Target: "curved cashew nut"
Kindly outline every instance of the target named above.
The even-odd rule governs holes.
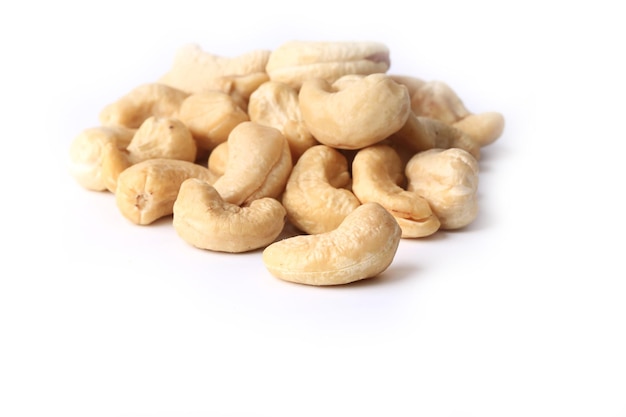
[[[266,70],[271,80],[283,82],[298,90],[305,80],[319,78],[331,83],[342,76],[348,74],[363,74],[384,73],[390,68],[389,49],[384,44],[373,42],[327,42],[291,41],[283,44],[274,50],[270,55],[267,63]]]
[[[436,148],[446,149],[451,148],[460,148],[470,153],[476,159],[480,159],[480,145],[461,129],[438,120],[426,117],[418,117],[413,114],[410,114],[404,126],[392,135],[390,137],[392,141],[396,141],[416,152],[420,152],[431,149]]]
[[[449,149],[433,149],[416,154],[408,163],[405,170],[408,181],[408,189],[424,197],[429,203],[431,208],[440,220],[441,229],[459,229],[469,224],[477,217],[478,211],[477,195],[479,166],[475,158],[467,152],[458,148]]]
[[[417,116],[426,117],[438,120],[447,124],[451,124],[460,120],[471,114],[456,93],[449,85],[441,81],[434,80],[426,82],[417,89],[411,97],[411,106],[412,110]]]
[[[149,159],[162,158],[183,160],[191,162],[195,161],[197,154],[197,146],[189,130],[185,124],[176,118],[170,117],[166,117],[160,118],[152,116],[143,122],[133,137],[126,149],[128,153],[129,159],[132,164],[140,162]]]
[[[215,78],[234,76],[246,76],[265,72],[265,67],[268,61],[271,51],[267,50],[255,50],[233,57],[218,56],[205,51],[197,44],[187,44],[177,50],[171,68],[160,78],[159,82],[190,93],[196,93],[209,90],[215,87]]]
[[[279,130],[253,122],[243,122],[233,129],[228,139],[228,161],[224,173],[213,185],[225,201],[237,205],[241,205],[263,197],[279,198],[284,189],[292,168],[291,154],[287,140]]]
[[[352,164],[353,186],[353,191],[362,203],[371,202],[377,202],[387,209],[397,220],[402,230],[402,237],[409,238],[425,237],[433,234],[439,229],[440,223],[437,217],[433,213],[427,201],[415,192],[405,190],[401,186],[404,180],[402,161],[394,149],[386,145],[375,145],[363,149],[358,152]]]
[[[228,161],[228,142],[223,142],[216,146],[211,152],[208,157],[207,166],[212,173],[215,174],[216,179],[222,176],[225,172]]]
[[[236,102],[231,95],[221,91],[207,91],[204,92],[192,94],[182,102],[178,113],[178,117],[189,129],[199,148],[206,150],[211,150],[217,145],[226,141],[228,136],[235,127],[242,122],[249,121],[249,116]]]
[[[273,127],[281,131],[289,142],[293,162],[297,161],[304,151],[318,143],[304,123],[298,101],[298,94],[297,90],[284,83],[273,81],[268,81],[262,85],[250,95],[248,106],[248,113],[251,121]]]
[[[335,91],[329,83],[321,79],[308,80],[303,83],[299,95],[299,101],[303,118],[310,131],[319,142],[340,149],[359,149],[380,142],[401,128],[405,123],[411,112],[407,87],[399,84],[384,74],[372,74],[345,84],[343,89]]]
[[[135,130],[120,126],[101,126],[86,129],[81,132],[71,143],[69,155],[69,171],[72,176],[81,186],[89,190],[98,191],[105,191],[107,186],[102,176],[103,155],[107,144],[121,150],[126,148],[135,134]]]
[[[164,117],[174,116],[182,103],[187,97],[188,93],[182,91],[167,85],[156,83],[149,83],[138,86],[114,102],[104,107],[99,114],[99,119],[102,125],[108,126],[113,125],[124,126],[130,128],[139,128],[144,121],[151,116]]]
[[[171,159],[150,159],[131,166],[120,173],[117,179],[116,192],[116,204],[122,215],[132,222],[139,225],[147,225],[162,217],[173,214],[173,206],[179,191],[180,186],[187,178],[198,178],[210,183],[216,180],[208,168],[191,162]]]
[[[504,129],[505,121],[503,115],[497,112],[482,112],[484,113],[471,114],[453,124],[452,126],[462,131],[474,140],[473,141],[481,147],[486,146],[496,141],[501,135]]]
[[[286,210],[289,221],[297,228],[309,234],[317,234],[326,232],[336,229],[347,215],[362,204],[348,188],[351,181],[346,157],[333,148],[323,145],[317,145],[306,150],[294,166],[283,193],[282,202]]]
[[[347,216],[337,229],[329,232],[315,235],[303,235],[291,237],[271,244],[263,252],[263,262],[271,274],[283,280],[310,285],[338,285],[376,276],[388,268],[395,256],[401,237],[401,230],[396,221],[387,210],[377,203],[367,203],[360,206]]]
[[[274,241],[281,232],[284,226],[286,212],[281,203],[271,197],[254,200],[249,206],[241,207],[225,202],[214,188],[206,182],[198,179],[191,178],[183,181],[173,208],[173,225],[179,236],[188,243],[198,248],[216,251],[236,253],[249,251],[267,246]]]

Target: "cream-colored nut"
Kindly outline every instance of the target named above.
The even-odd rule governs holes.
[[[102,109],[99,115],[99,119],[102,125],[108,126],[111,125],[124,126],[130,128],[139,128],[144,121],[151,116],[162,117],[167,117],[174,116],[177,112],[181,104],[188,94],[175,88],[165,85],[157,83],[146,83],[135,88],[114,102],[109,104]]]
[[[434,80],[425,83],[418,88],[411,97],[411,106],[412,110],[417,116],[426,117],[438,120],[447,124],[451,124],[460,120],[471,114],[466,108],[462,101],[451,87],[447,84],[441,81]]]
[[[361,204],[349,188],[351,181],[346,157],[337,150],[325,145],[316,145],[304,152],[293,168],[282,197],[282,202],[287,212],[288,220],[298,229],[309,234],[316,234],[328,232],[338,227],[345,218],[349,214]]]
[[[396,141],[416,152],[421,152],[429,149],[438,148],[444,149],[453,148],[459,148],[468,152],[478,160],[480,157],[480,147],[471,137],[461,130],[453,126],[432,118],[420,117],[410,114],[404,126],[389,137],[392,141]]]
[[[135,130],[119,126],[102,126],[85,129],[71,142],[69,154],[69,171],[73,178],[83,187],[89,190],[98,191],[104,191],[108,188],[102,178],[102,157],[104,148],[106,144],[110,143],[117,148],[124,149],[127,147],[135,133]]]
[[[237,205],[247,204],[256,199],[266,197],[279,198],[283,191],[292,168],[291,154],[287,140],[279,130],[253,122],[243,122],[233,129],[228,139],[228,161],[223,175],[215,181],[214,186],[225,201]]]
[[[431,208],[440,220],[441,229],[457,229],[469,225],[477,217],[478,209],[477,193],[479,168],[477,160],[469,153],[457,147],[450,149],[433,149],[416,154],[408,163],[405,170],[408,181],[408,190],[413,191],[422,196],[429,202]]]
[[[132,222],[139,225],[147,225],[158,219],[173,213],[173,206],[179,191],[180,186],[187,178],[197,178],[212,183],[215,179],[213,175],[208,168],[191,162],[178,160],[157,158],[148,160],[132,165],[118,175],[116,189],[116,204],[123,216]]]
[[[410,97],[411,97],[427,82],[422,79],[414,76],[406,75],[392,74],[388,74],[394,81],[407,87],[408,92]]]
[[[218,90],[227,93],[233,97],[237,103],[242,109],[247,110],[247,103],[252,93],[264,83],[269,81],[269,77],[265,71],[242,75],[238,75],[220,76],[207,81],[207,86],[204,91]]]
[[[355,157],[352,166],[352,174],[353,178],[352,189],[354,193],[362,203],[373,202],[379,203],[391,213],[398,222],[402,230],[402,238],[417,238],[431,235],[439,229],[440,223],[437,217],[433,213],[427,201],[416,192],[408,191],[403,188],[405,180],[402,162],[395,150],[389,146],[380,144],[361,149]]]
[[[316,79],[305,81],[299,93],[299,102],[304,122],[312,134],[320,143],[340,149],[359,149],[380,142],[401,128],[405,123],[411,112],[408,90],[384,74],[373,74],[347,84],[345,89],[335,91],[329,83],[321,79]]]
[[[360,206],[347,216],[337,229],[329,232],[315,235],[303,235],[291,237],[271,244],[263,252],[263,262],[271,274],[283,280],[310,285],[338,285],[376,276],[388,268],[395,256],[401,237],[401,229],[392,215],[378,203],[367,203]]]
[[[454,127],[462,131],[474,140],[473,141],[481,147],[486,146],[496,141],[501,135],[504,129],[505,123],[504,117],[501,113],[495,112],[482,112],[484,113],[471,114],[453,124]]]
[[[224,174],[226,167],[228,163],[228,142],[226,141],[216,146],[211,152],[208,159],[207,165],[210,171],[215,175],[216,179]]]
[[[130,160],[128,154],[125,149],[120,149],[112,143],[107,143],[103,148],[102,154],[101,171],[101,178],[106,187],[110,192],[115,193],[117,185],[117,180],[120,174],[126,169],[133,165]]]
[[[373,42],[326,42],[304,41],[291,41],[283,44],[272,52],[267,63],[266,70],[271,80],[283,82],[298,90],[305,80],[319,78],[331,83],[344,75],[351,74],[363,74],[384,73],[390,68],[389,49],[384,44]]]
[[[285,222],[285,210],[278,200],[268,197],[255,200],[248,206],[241,207],[224,201],[214,187],[204,181],[192,178],[183,182],[181,186],[173,208],[173,226],[180,237],[188,243],[198,248],[216,251],[236,253],[249,251],[268,246],[276,239],[283,229]]]
[[[151,116],[143,122],[137,131],[126,149],[128,153],[130,162],[134,164],[149,159],[160,158],[175,159],[194,162],[197,154],[197,146],[191,133],[187,126],[177,118],[169,117],[157,117]]]
[[[181,105],[179,110],[178,117],[190,130],[199,148],[211,150],[219,144],[226,141],[230,133],[238,124],[249,120],[247,113],[240,108],[230,94],[215,90],[190,95]]]
[[[265,68],[269,58],[271,51],[267,50],[255,50],[233,57],[218,56],[205,51],[197,44],[188,44],[180,48],[177,52],[171,67],[167,73],[160,77],[159,82],[190,93],[197,93],[214,88],[215,79],[220,77],[243,76],[265,72]]]
[[[251,121],[276,128],[284,134],[289,144],[293,162],[297,161],[304,151],[318,143],[304,123],[298,101],[298,91],[286,84],[275,81],[267,81],[251,94],[248,105],[248,114]]]

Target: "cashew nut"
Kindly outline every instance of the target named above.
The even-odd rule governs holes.
[[[501,135],[504,129],[505,122],[502,114],[497,112],[482,112],[484,113],[471,114],[453,124],[454,127],[462,131],[474,140],[473,141],[481,147],[487,146],[497,140]]]
[[[215,175],[216,179],[222,176],[225,172],[228,161],[228,142],[222,142],[213,149],[208,157],[207,166],[211,172]]]
[[[105,191],[107,187],[102,177],[102,159],[105,146],[109,143],[113,146],[120,149],[125,149],[133,138],[136,130],[120,126],[101,126],[86,129],[81,132],[71,143],[69,154],[69,171],[73,178],[83,187],[89,190],[98,191]]]
[[[298,101],[298,91],[286,84],[275,81],[267,81],[251,94],[248,105],[248,113],[251,121],[273,127],[281,131],[288,140],[293,162],[297,161],[304,151],[318,143],[304,123]]]
[[[189,129],[199,148],[207,150],[211,150],[219,144],[226,141],[230,133],[238,124],[249,120],[247,113],[238,106],[233,97],[226,93],[216,90],[192,94],[185,100],[181,104],[178,117]]]
[[[385,73],[390,67],[389,50],[384,44],[373,42],[327,42],[291,41],[283,44],[273,51],[270,55],[267,63],[266,70],[271,80],[283,82],[298,90],[306,80],[319,78],[331,83],[346,74],[362,74]]]
[[[287,238],[273,243],[263,250],[263,262],[271,274],[283,280],[310,285],[338,285],[376,276],[388,268],[395,256],[401,237],[401,229],[392,215],[378,203],[366,203],[357,208],[345,218],[338,228],[330,232],[313,235],[303,235]]]
[[[361,149],[356,155],[352,165],[353,182],[352,187],[354,193],[362,203],[371,202],[377,202],[387,209],[397,220],[402,230],[402,237],[409,238],[425,237],[433,234],[439,229],[440,223],[437,217],[433,213],[427,201],[415,192],[405,190],[402,186],[405,180],[403,173],[403,167],[401,159],[394,149],[389,146],[380,144]]]
[[[479,166],[477,161],[470,153],[458,148],[449,149],[433,149],[416,154],[408,163],[405,170],[408,181],[408,190],[415,192],[425,198],[429,203],[432,210],[439,219],[442,229],[459,229],[469,224],[477,217],[478,211],[477,193]]]
[[[372,74],[345,84],[343,89],[337,91],[326,80],[314,79],[305,81],[300,89],[299,100],[303,119],[313,136],[321,143],[341,149],[359,149],[380,142],[401,128],[405,123],[411,112],[407,88],[397,83],[385,74]]]
[[[214,188],[206,182],[198,179],[191,178],[183,181],[173,208],[173,226],[180,237],[190,244],[198,248],[216,251],[236,253],[249,251],[266,246],[273,242],[283,229],[285,221],[285,210],[278,200],[268,197],[255,200],[248,206],[242,207],[225,202]]]
[[[449,85],[441,81],[434,80],[422,84],[414,93],[411,97],[411,107],[413,111],[417,116],[426,117],[438,120],[447,124],[451,124],[462,119],[470,114],[459,97]]]
[[[259,73],[264,73],[271,51],[267,50],[255,50],[233,57],[218,56],[204,51],[198,44],[187,44],[177,51],[171,69],[160,78],[159,82],[190,93],[197,93],[215,88],[215,78],[235,76],[255,76]]]
[[[253,122],[243,122],[234,128],[228,139],[228,161],[222,176],[215,181],[213,185],[225,201],[237,205],[248,203],[255,199],[266,197],[280,198],[292,168],[291,154],[287,140],[279,130]]]
[[[336,229],[347,215],[362,204],[348,188],[351,181],[346,157],[335,149],[324,145],[316,145],[305,151],[294,166],[283,193],[282,202],[286,210],[289,221],[297,228],[309,234],[317,234],[326,232]]]
[[[378,203],[367,203],[358,207],[344,219],[337,229],[326,233],[295,236],[272,243],[263,252],[263,262],[271,274],[282,280],[311,285],[338,285],[376,276],[388,268],[394,258],[400,242],[402,232],[393,216]]]
[[[157,83],[149,83],[138,86],[114,102],[109,104],[102,109],[99,115],[99,119],[102,125],[111,125],[124,126],[130,128],[138,128],[145,120],[151,116],[162,117],[170,117],[176,114],[181,104],[188,94],[173,87]]]
[[[212,183],[215,179],[213,175],[208,168],[191,162],[178,160],[157,158],[144,161],[131,166],[120,173],[117,179],[116,189],[115,193],[117,206],[123,216],[132,222],[139,225],[147,225],[162,217],[173,214],[173,206],[183,181],[189,178],[197,178]]]
[[[130,162],[134,164],[148,159],[161,158],[184,160],[190,162],[194,162],[197,154],[197,146],[189,130],[185,124],[176,118],[170,117],[159,118],[152,116],[145,120],[141,125],[133,137],[126,149],[128,153]]]

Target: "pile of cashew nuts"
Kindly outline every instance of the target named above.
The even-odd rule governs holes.
[[[262,250],[263,263],[273,276],[287,281],[311,285],[338,285],[376,276],[388,268],[402,239],[422,238],[443,230],[460,229],[474,221],[478,213],[477,195],[480,149],[501,137],[505,120],[499,112],[471,113],[448,85],[440,81],[425,81],[415,76],[390,74],[389,48],[378,42],[329,42],[289,41],[273,50],[257,50],[231,58],[208,53],[195,44],[180,47],[170,68],[158,80],[138,86],[102,109],[99,115],[100,125],[81,131],[70,146],[70,173],[84,189],[113,192],[119,212],[133,224],[148,225],[169,215],[178,236],[191,245],[205,250],[235,253]],[[298,231],[295,235],[280,238],[287,225]]]

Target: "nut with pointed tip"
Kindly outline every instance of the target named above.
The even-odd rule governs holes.
[[[246,252],[265,247],[273,242],[281,232],[285,223],[285,210],[278,200],[267,197],[252,201],[250,205],[241,207],[224,201],[214,187],[202,180],[192,178],[183,182],[181,186],[173,208],[173,226],[180,237],[188,243],[198,248],[215,251],[235,253]]]
[[[288,238],[273,243],[264,249],[262,258],[266,267],[271,274],[282,280],[309,285],[339,285],[377,276],[388,268],[394,258],[401,239],[401,229],[392,215],[378,203],[367,203],[360,206],[347,216],[341,224],[333,231],[314,235],[301,235]]]

